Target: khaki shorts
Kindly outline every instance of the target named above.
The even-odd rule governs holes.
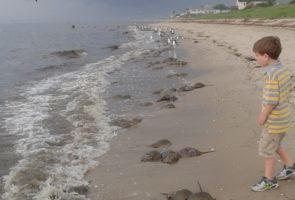
[[[269,133],[268,130],[269,129],[264,128],[262,131],[260,140],[259,145],[259,154],[260,156],[268,158],[275,157],[277,151],[281,145],[281,142],[285,135],[285,133],[273,134]]]

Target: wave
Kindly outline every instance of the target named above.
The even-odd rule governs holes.
[[[111,72],[120,68],[125,62],[134,57],[139,56],[149,50],[135,50],[116,56],[111,56],[98,62],[89,64],[79,70],[50,78],[38,82],[34,82],[19,88],[21,99],[5,103],[5,112],[7,115],[3,122],[3,127],[11,134],[20,137],[15,144],[16,153],[22,157],[17,164],[17,165],[10,169],[10,173],[3,177],[4,181],[4,193],[1,198],[10,200],[27,199],[34,199],[38,200],[53,199],[86,199],[85,192],[89,184],[84,178],[85,173],[98,164],[97,158],[109,149],[109,140],[117,134],[117,129],[109,125],[110,119],[107,112],[106,103],[102,96],[106,87],[110,84],[106,78]]]

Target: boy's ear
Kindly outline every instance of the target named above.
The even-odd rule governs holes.
[[[263,54],[263,57],[266,59],[264,60],[268,60],[270,58],[268,54],[264,53],[266,54]]]

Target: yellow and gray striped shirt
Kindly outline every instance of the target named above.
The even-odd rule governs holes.
[[[263,69],[264,73],[264,82],[262,104],[262,111],[268,103],[270,105],[275,105],[274,109],[273,109],[268,118],[264,126],[269,130],[269,133],[285,133],[288,131],[290,124],[290,118],[289,97],[291,89],[291,75],[288,69],[279,62],[268,66]]]

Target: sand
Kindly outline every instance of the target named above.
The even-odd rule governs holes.
[[[180,95],[180,99],[175,103],[176,109],[160,109],[147,115],[139,125],[123,132],[111,141],[111,150],[99,159],[100,164],[87,175],[91,185],[88,197],[93,200],[137,200],[166,199],[161,193],[166,193],[185,188],[198,192],[197,180],[201,183],[203,189],[219,200],[260,200],[264,199],[273,200],[295,199],[295,178],[282,182],[278,189],[266,192],[256,193],[250,191],[250,186],[258,181],[263,174],[263,160],[257,154],[259,136],[261,129],[256,122],[256,118],[260,110],[261,90],[260,72],[255,67],[256,63],[246,61],[244,56],[253,56],[251,49],[253,43],[262,36],[271,35],[276,35],[281,38],[283,46],[282,62],[294,71],[295,56],[293,56],[295,49],[294,31],[287,29],[268,27],[214,24],[184,23],[164,23],[153,25],[160,27],[173,27],[177,29],[177,33],[181,34],[186,38],[180,42],[181,47],[188,50],[189,56],[185,59],[200,73],[192,82],[202,82],[209,86]],[[143,154],[152,149],[146,146],[159,139],[168,139],[173,143],[170,149],[177,150],[187,146],[191,146],[203,151],[215,149],[214,153],[206,154],[199,157],[181,159],[178,163],[170,165],[159,162],[153,163],[143,163],[139,161]],[[292,128],[284,143],[291,155],[295,158],[295,137]],[[278,160],[277,172],[282,167]]]

